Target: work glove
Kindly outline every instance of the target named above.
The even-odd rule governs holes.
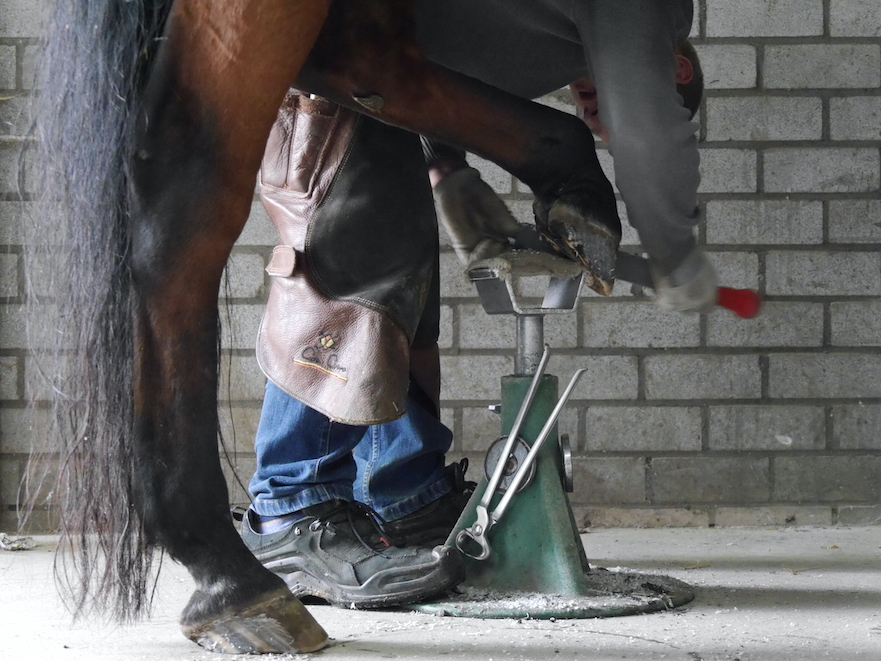
[[[467,266],[475,261],[497,256],[509,247],[509,238],[517,234],[520,226],[505,204],[481,178],[476,169],[467,167],[446,175],[433,188],[440,221],[451,239],[454,250],[462,263]]]
[[[654,301],[661,309],[689,313],[710,312],[716,304],[718,296],[718,280],[714,268],[701,248],[695,248],[682,263],[668,275],[662,276],[652,267],[652,275],[655,286]]]

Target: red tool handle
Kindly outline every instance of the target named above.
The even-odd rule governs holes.
[[[755,317],[758,313],[761,306],[761,299],[758,293],[749,289],[735,289],[727,287],[718,287],[717,304],[730,310],[740,317],[746,319]]]

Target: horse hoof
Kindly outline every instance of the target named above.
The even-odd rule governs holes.
[[[607,296],[611,294],[615,278],[614,272],[617,249],[620,241],[620,234],[616,234],[608,225],[596,219],[564,197],[554,202],[548,211],[544,231],[545,237],[560,251],[569,258],[581,263],[585,270],[585,284],[600,295]]]
[[[280,590],[264,597],[247,607],[227,611],[209,621],[194,625],[181,625],[184,635],[209,651],[237,654],[282,653],[291,654],[314,652],[326,646],[329,636],[305,608],[301,602],[286,590]]]
[[[621,238],[621,223],[618,215],[613,188],[600,172],[598,176],[576,176],[559,188],[550,199],[536,196],[533,206],[537,227],[548,241],[565,256],[581,264],[584,269],[584,284],[601,295],[610,296],[614,284],[616,255]]]

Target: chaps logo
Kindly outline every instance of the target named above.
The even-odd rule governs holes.
[[[339,364],[339,357],[340,335],[331,332],[321,331],[313,345],[304,348],[299,359],[294,359],[297,364],[319,370],[325,373],[345,381],[347,380],[345,373],[347,369]]]

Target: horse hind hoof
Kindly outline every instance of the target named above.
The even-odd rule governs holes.
[[[184,635],[209,651],[237,654],[257,654],[272,653],[295,654],[314,652],[327,646],[328,635],[301,603],[286,590],[281,590],[264,597],[247,607],[228,611],[208,621],[195,625],[181,625]]]
[[[616,254],[620,241],[620,235],[607,225],[562,197],[553,203],[547,213],[545,232],[548,238],[563,254],[581,263],[585,271],[585,284],[600,295],[607,296],[611,294],[615,278],[615,264]]]

